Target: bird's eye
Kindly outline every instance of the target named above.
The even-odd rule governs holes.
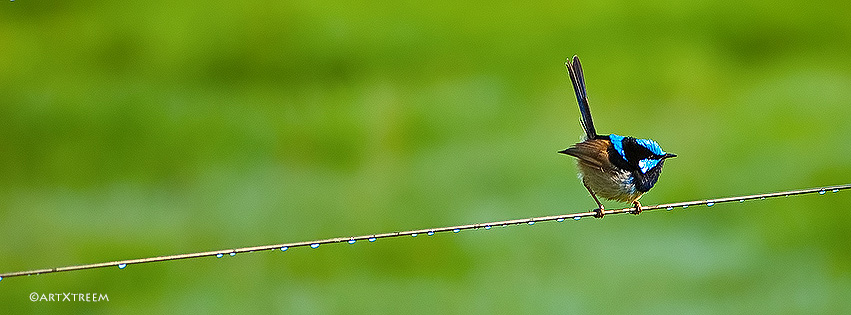
[[[639,161],[639,167],[642,173],[646,173],[654,167],[661,161],[657,159],[643,159]]]

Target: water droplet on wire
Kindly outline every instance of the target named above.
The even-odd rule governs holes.
[[[715,205],[715,203],[713,202],[709,202],[705,205],[708,207],[711,207]]]
[[[832,192],[834,193],[836,193],[840,190],[838,189],[833,189]]]
[[[491,228],[491,226],[489,225],[487,225],[484,227],[486,230],[490,230]]]
[[[370,242],[375,242],[376,240],[376,238],[374,237],[372,237],[367,240]]]
[[[349,245],[350,244],[353,244],[357,241],[353,239],[351,239],[347,241]]]
[[[430,231],[426,234],[429,236],[433,236],[435,233],[434,231]]]
[[[280,248],[280,251],[284,252],[288,250],[288,247],[286,246],[284,246]]]
[[[566,219],[564,218],[559,218],[555,221],[560,222],[562,222]]]
[[[682,206],[683,209],[685,209],[689,207],[689,205],[686,205]]]
[[[125,264],[119,264],[118,267],[119,269],[123,269],[126,268],[127,265]]]
[[[823,189],[819,191],[818,193],[819,195],[823,195],[827,192]]]
[[[577,216],[573,218],[573,220],[578,221],[582,218],[581,216]]]
[[[670,211],[674,209],[674,207],[670,206],[669,206],[665,209],[668,211]]]
[[[232,252],[228,254],[232,257],[236,255],[236,253],[234,252]]]
[[[410,235],[413,237],[417,237],[418,233],[414,233]]]
[[[321,245],[317,243],[312,243],[314,244],[310,244],[310,247],[314,249],[318,248]]]
[[[222,258],[224,255],[220,253],[215,256],[218,258]]]
[[[535,223],[535,221],[530,221],[526,223],[529,225],[534,225]]]
[[[459,233],[460,231],[460,229],[456,229],[458,228],[454,229],[453,228],[453,233]]]

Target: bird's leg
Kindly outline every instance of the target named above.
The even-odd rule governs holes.
[[[632,203],[635,205],[635,210],[631,212],[636,215],[640,214],[642,211],[641,205],[639,201],[637,200]]]
[[[596,209],[597,214],[595,214],[596,219],[597,218],[602,218],[604,215],[604,208],[600,201],[598,199],[595,194],[585,182],[583,180],[583,184],[585,187],[589,192],[595,201],[598,205],[598,209]]]

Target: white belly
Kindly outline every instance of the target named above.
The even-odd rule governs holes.
[[[606,199],[624,202],[631,203],[637,200],[641,197],[642,193],[637,191],[634,181],[634,179],[628,171],[613,169],[603,170],[586,165],[582,163],[578,163],[579,171],[579,178],[598,196]]]

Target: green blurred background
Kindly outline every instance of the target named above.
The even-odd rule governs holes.
[[[0,4],[0,271],[6,272],[182,253],[585,211],[595,205],[576,177],[574,159],[555,153],[581,139],[578,111],[563,61],[576,53],[582,58],[598,131],[655,139],[680,157],[668,162],[659,184],[641,201],[652,204],[847,183],[851,177],[851,28],[849,3],[765,2],[598,1],[537,3],[370,1],[334,3],[312,1],[176,3],[172,1],[17,1]],[[0,312],[76,312],[138,314],[169,312],[268,312],[318,314],[429,313],[851,313],[851,192],[818,195],[573,221],[347,244],[171,262],[6,279],[0,282]],[[29,302],[29,292],[92,292],[108,294],[109,303]]]

